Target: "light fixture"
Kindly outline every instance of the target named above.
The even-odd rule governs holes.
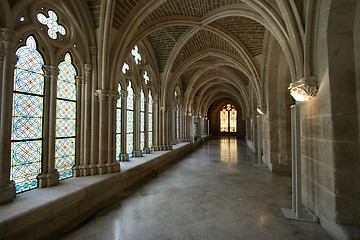
[[[310,100],[316,96],[318,89],[317,84],[316,77],[312,76],[313,77],[303,78],[296,82],[290,84],[289,88],[290,90],[290,95],[297,101],[305,102]]]
[[[266,113],[266,107],[261,105],[258,105],[257,108],[257,112],[262,115]]]

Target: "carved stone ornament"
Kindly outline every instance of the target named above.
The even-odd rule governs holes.
[[[99,89],[100,90],[96,90],[95,95],[99,98],[99,102],[104,102],[104,101],[108,102],[117,101],[117,98],[118,100],[120,96],[118,92],[116,91],[105,90]]]
[[[0,30],[1,32],[1,41],[14,43],[15,42],[17,37],[17,33],[14,31],[10,29],[3,28]]]
[[[57,78],[59,74],[59,69],[57,67],[44,65],[43,68],[45,75],[45,77],[55,77]]]
[[[297,101],[301,101],[303,102],[308,101],[315,97],[318,91],[317,78],[314,76],[311,77],[303,78],[296,82],[290,84],[290,88],[289,86],[291,96]]]

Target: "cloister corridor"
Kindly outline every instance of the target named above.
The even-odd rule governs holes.
[[[171,239],[309,239],[332,239],[319,224],[287,220],[280,211],[281,207],[291,207],[291,178],[287,176],[280,176],[271,172],[266,168],[253,166],[256,160],[256,156],[247,147],[244,141],[233,137],[219,137],[207,141],[177,163],[144,185],[133,190],[128,197],[116,200],[112,206],[99,212],[92,218],[58,239],[64,240],[95,239],[126,239],[130,240]]]

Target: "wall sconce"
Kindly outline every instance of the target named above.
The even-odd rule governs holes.
[[[257,108],[257,112],[262,115],[266,113],[266,107],[261,105],[258,105]]]
[[[290,89],[290,95],[297,101],[305,102],[310,100],[316,96],[318,90],[316,77],[312,76],[313,77],[303,78],[296,82],[290,84],[290,85],[288,89]]]

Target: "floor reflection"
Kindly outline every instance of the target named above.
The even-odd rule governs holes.
[[[237,145],[238,143],[236,137],[221,137],[220,140],[220,144],[221,162],[226,163],[238,163],[238,152]]]

